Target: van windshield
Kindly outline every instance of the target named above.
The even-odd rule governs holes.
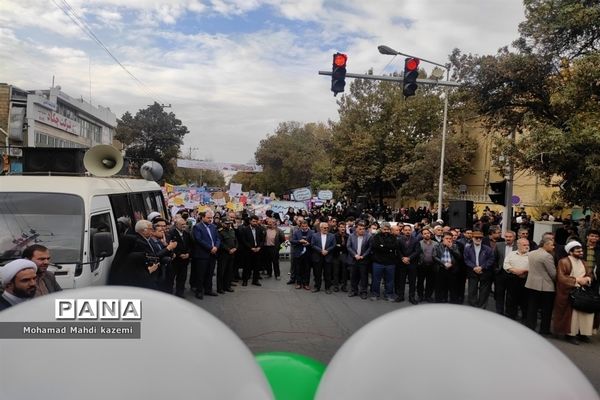
[[[40,244],[50,249],[52,262],[56,264],[80,261],[81,257],[84,225],[84,207],[82,198],[77,195],[49,193],[33,193],[13,192],[11,193],[0,193],[0,264],[11,259],[20,258],[23,250],[33,244]]]

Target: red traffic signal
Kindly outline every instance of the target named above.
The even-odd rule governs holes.
[[[418,87],[417,82],[418,75],[419,73],[418,68],[420,61],[418,58],[405,58],[404,74],[403,83],[403,93],[405,97],[414,96],[416,91]]]
[[[335,53],[333,57],[333,63],[334,67],[336,67],[345,68],[347,60],[347,58],[348,58],[346,54],[339,53]]]
[[[342,53],[335,53],[333,56],[332,74],[331,89],[335,97],[339,92],[344,92],[346,72],[347,55]]]
[[[418,66],[419,66],[420,60],[416,58],[407,58],[405,64],[405,69],[410,71],[414,71],[417,70]]]

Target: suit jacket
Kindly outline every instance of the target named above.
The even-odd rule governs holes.
[[[244,248],[249,249],[256,247],[263,247],[264,245],[266,234],[264,228],[260,226],[255,227],[256,243],[253,235],[251,226],[249,225],[244,227],[240,231],[240,243]]]
[[[398,265],[406,265],[400,261],[402,257],[410,257],[410,265],[415,265],[418,263],[421,247],[418,239],[411,235],[407,240],[402,236],[398,238],[399,247],[398,258]]]
[[[292,233],[292,237],[290,241],[291,245],[292,245],[291,254],[293,258],[298,258],[302,255],[307,253],[305,252],[310,252],[310,246],[312,235],[315,233],[309,229],[304,233],[300,228],[296,228]],[[306,240],[310,243],[305,246],[299,242],[303,239]]]
[[[529,265],[529,270],[525,286],[526,287],[533,290],[548,292],[555,292],[556,269],[552,255],[542,248],[537,249],[528,253]]]
[[[278,228],[276,228],[277,231],[275,236],[274,245],[278,250],[284,242],[285,244],[285,234],[282,229]],[[266,242],[266,237],[267,229],[265,229],[265,240]]]
[[[133,251],[134,252],[141,252],[146,254],[147,255],[156,256],[156,252],[154,248],[152,246],[149,241],[151,239],[147,239],[138,233],[135,234],[136,240],[135,245]]]
[[[503,265],[504,267],[504,261],[506,257],[506,255],[512,251],[516,251],[517,249],[517,244],[515,239],[512,246],[507,253],[507,247],[505,243],[504,242],[498,243],[496,247],[496,251],[497,263],[496,272],[504,270]]]
[[[357,263],[355,257],[358,253],[358,236],[355,232],[348,237],[347,245],[348,255],[347,264],[353,265]],[[364,257],[363,261],[369,261],[371,250],[371,235],[365,231],[361,245],[361,249],[360,254]]]
[[[333,254],[332,252],[336,246],[336,242],[335,237],[332,233],[327,233],[326,237],[326,241],[324,245],[325,249],[328,253],[324,256],[320,253],[323,249],[323,245],[322,240],[321,233],[314,233],[311,238],[311,245],[312,249],[311,258],[314,260],[312,261],[319,262],[323,256],[326,262],[332,262],[333,258]]]
[[[495,257],[494,252],[491,247],[483,244],[482,243],[481,248],[479,255],[479,265],[485,270],[493,270],[495,263]],[[469,245],[465,247],[463,258],[464,256],[464,263],[467,268],[472,269],[477,266],[476,260],[475,247],[474,245]]]
[[[458,273],[461,267],[462,263],[462,256],[458,247],[457,244],[453,244],[449,250],[452,266],[448,269],[452,273]],[[439,244],[434,247],[433,254],[433,259],[437,266],[441,269],[447,269],[442,261],[442,257],[444,252],[446,248],[443,244]]]
[[[191,255],[192,239],[190,233],[185,229],[180,235],[176,228],[171,228],[167,233],[166,238],[167,242],[173,241],[177,241],[177,247],[172,251],[177,257],[180,260],[179,256],[186,253]]]
[[[207,225],[203,222],[198,222],[193,229],[193,235],[194,243],[192,253],[192,258],[204,259],[208,259],[212,256],[216,258],[216,254],[211,254],[210,252],[213,246],[218,248],[220,245],[220,238],[217,230],[214,224]]]
[[[4,310],[10,307],[12,307],[12,305],[10,302],[0,295],[0,311]]]
[[[46,271],[37,277],[39,280],[43,281],[49,293],[60,291],[62,291],[62,289],[56,280],[54,273],[53,273],[49,271]],[[36,291],[36,296],[37,298],[38,294]]]

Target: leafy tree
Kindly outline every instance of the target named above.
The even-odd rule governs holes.
[[[319,123],[302,124],[297,122],[284,122],[279,125],[274,133],[261,141],[255,155],[257,163],[263,167],[263,173],[255,177],[251,178],[250,182],[260,188],[263,193],[282,193],[296,188],[314,185],[313,189],[328,188],[335,188],[336,182],[328,167],[330,163],[328,153],[331,137],[329,129],[325,124]]]
[[[184,184],[192,184],[199,186],[205,183],[210,187],[225,187],[225,180],[221,171],[205,170],[182,168],[177,168],[171,179],[172,179],[171,183],[179,185]]]
[[[262,172],[258,173],[254,173],[246,172],[241,171],[236,173],[231,179],[231,182],[238,183],[242,184],[242,190],[247,191],[253,190],[257,192],[263,193],[267,193],[267,186],[264,180],[264,175]]]
[[[163,167],[165,171],[164,179],[171,180],[175,172],[175,165],[170,161],[178,156],[179,149],[183,142],[183,138],[189,131],[172,112],[166,113],[162,106],[155,102],[154,104],[138,111],[134,117],[127,111],[117,123],[115,138],[123,143],[126,149],[126,157],[141,161],[153,160],[159,162]]]
[[[600,209],[600,172],[599,168],[600,132],[600,104],[599,100],[600,74],[600,26],[598,22],[600,14],[600,4],[596,1],[554,0],[524,0],[527,20],[520,25],[520,38],[513,42],[518,52],[509,52],[507,48],[502,49],[494,56],[464,56],[455,50],[452,60],[459,71],[458,76],[466,83],[463,93],[464,98],[470,97],[476,105],[490,131],[516,134],[516,141],[500,140],[496,148],[496,153],[511,157],[516,168],[533,172],[550,182],[555,175],[562,179],[561,196],[567,204]]]
[[[558,58],[564,57],[570,60],[598,52],[600,47],[600,4],[597,0],[524,0],[526,20],[519,25],[520,37],[514,44],[523,52],[530,52],[535,51],[540,54],[548,54]]]
[[[377,195],[381,204],[384,196],[400,194],[407,197],[426,198],[433,201],[434,187],[439,178],[440,141],[443,117],[443,101],[440,88],[421,85],[416,96],[404,100],[401,85],[388,82],[377,82],[369,80],[354,80],[350,86],[350,92],[339,101],[340,122],[334,125],[334,163],[342,167],[337,171],[339,180],[343,182],[346,193],[353,196],[363,193],[372,193]],[[445,184],[450,188],[458,183],[464,174],[470,172],[470,163],[474,154],[472,145],[459,150],[450,146],[450,140],[448,145],[455,150],[455,162],[451,174],[445,173]],[[464,105],[451,100],[450,115],[457,116]]]

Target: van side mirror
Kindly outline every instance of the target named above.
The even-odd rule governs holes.
[[[97,232],[92,235],[93,253],[95,258],[104,258],[113,255],[113,240],[111,232]]]

